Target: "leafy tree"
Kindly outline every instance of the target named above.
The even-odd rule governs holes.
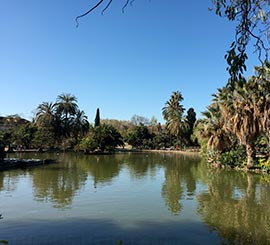
[[[128,134],[126,140],[126,142],[134,147],[149,147],[149,142],[151,146],[151,141],[153,137],[153,135],[149,133],[148,127],[142,124],[138,125],[140,126],[135,126]]]
[[[131,122],[136,126],[140,125],[141,124],[145,125],[149,125],[149,119],[145,117],[137,115],[133,115],[131,118]]]
[[[11,151],[13,147],[17,147],[18,144],[17,140],[17,136],[21,133],[20,137],[21,136],[22,138],[24,133],[23,133],[21,129],[23,129],[27,128],[30,124],[30,122],[24,119],[17,115],[11,115],[4,118],[4,122],[3,127],[0,133],[0,142],[4,145],[2,146],[8,147],[8,151]],[[26,140],[26,133],[25,135],[24,135]]]
[[[229,66],[227,68],[232,78],[230,82],[234,82],[242,78],[242,74],[246,69],[245,61],[247,60],[247,48],[249,43],[254,40],[255,44],[255,51],[258,51],[259,60],[268,59],[269,43],[269,37],[270,24],[269,20],[270,10],[270,2],[262,0],[211,0],[214,4],[217,16],[218,15],[226,18],[230,21],[236,22],[235,39],[232,43],[230,49],[225,57]],[[264,58],[262,57],[264,54]]]
[[[171,146],[171,137],[165,132],[160,132],[156,133],[153,137],[153,146],[156,150],[157,149],[167,148]]]
[[[29,122],[29,123],[18,126],[14,129],[13,136],[13,144],[14,144],[25,149],[28,149],[32,147],[32,141],[34,137],[34,135],[37,129],[33,124]]]
[[[111,125],[119,131],[119,133],[124,137],[122,138],[126,138],[127,135],[129,130],[132,128],[134,128],[134,126],[131,121],[122,120],[110,119],[102,119],[101,122],[103,124],[107,124]]]
[[[32,142],[32,146],[35,148],[40,149],[47,148],[49,149],[54,147],[55,145],[55,135],[53,131],[50,128],[46,127],[38,127],[36,131],[33,136]]]
[[[121,134],[116,130],[113,126],[105,124],[101,124],[100,126],[94,127],[91,128],[87,136],[83,138],[79,146],[78,145],[78,149],[88,153],[96,150],[99,151],[107,151],[111,152],[112,151],[118,146],[123,146],[124,144]]]

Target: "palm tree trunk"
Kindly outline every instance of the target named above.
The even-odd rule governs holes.
[[[246,146],[247,162],[247,167],[249,168],[253,167],[253,148],[251,144],[249,143],[247,143]]]

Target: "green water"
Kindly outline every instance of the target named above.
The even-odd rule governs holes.
[[[184,156],[179,154],[139,153],[125,153],[113,155],[88,156],[77,154],[44,154],[37,155],[26,154],[19,156],[26,158],[55,158],[59,163],[26,169],[13,170],[0,172],[0,213],[4,217],[0,221],[0,240],[7,240],[11,244],[116,244],[121,240],[126,244],[270,244],[270,178],[266,176],[249,174],[233,171],[228,171],[208,168],[198,155]]]

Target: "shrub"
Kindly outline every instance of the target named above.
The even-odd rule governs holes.
[[[240,145],[237,145],[229,151],[225,152],[220,155],[220,163],[223,165],[236,166],[241,165],[245,165],[246,161],[246,152],[244,146]]]

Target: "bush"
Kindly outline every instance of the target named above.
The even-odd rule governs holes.
[[[229,151],[226,152],[221,154],[220,157],[220,163],[223,165],[235,166],[244,165],[246,164],[246,152],[244,146],[240,145],[237,145]]]

